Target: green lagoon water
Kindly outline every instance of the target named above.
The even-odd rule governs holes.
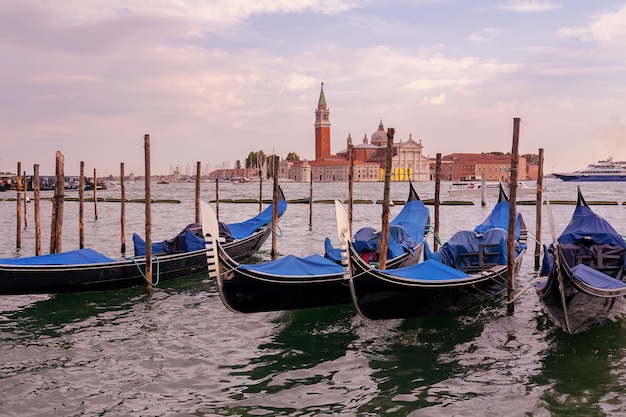
[[[214,283],[203,275],[168,281],[149,293],[142,287],[107,292],[52,295],[0,296],[0,415],[5,416],[533,416],[626,416],[626,319],[575,337],[565,334],[547,320],[533,290],[520,297],[511,316],[501,299],[459,314],[407,320],[365,321],[350,306],[245,315],[232,313],[222,305]],[[336,236],[333,204],[313,204],[313,226],[309,228],[309,204],[291,204],[280,224],[282,236],[277,243],[279,253],[302,255],[323,252],[323,238]],[[157,240],[173,236],[194,219],[194,183],[154,185],[152,189],[155,198],[179,198],[179,204],[152,204],[153,238]],[[93,202],[85,206],[85,244],[113,257],[119,257],[119,202],[98,204],[98,221],[93,220]],[[616,201],[619,205],[592,207],[626,235],[626,195],[623,184],[581,184],[586,199]],[[471,229],[488,214],[495,201],[482,208],[478,199],[471,206],[441,206],[440,234],[443,241],[458,229]],[[15,256],[15,201],[0,201],[0,257]],[[63,249],[78,247],[78,203],[65,203]],[[220,184],[220,198],[258,198],[259,183]],[[219,215],[223,221],[240,221],[258,212],[258,204],[222,204]],[[354,206],[355,227],[380,224],[382,205],[362,204]],[[144,231],[144,209],[142,204],[127,204],[127,242],[132,251],[131,233]],[[575,200],[577,184],[546,180],[548,198],[556,200]],[[314,199],[347,198],[346,183],[314,184]],[[383,197],[383,183],[355,183],[355,198],[377,200]],[[29,223],[23,234],[22,257],[34,254],[34,224],[32,203],[28,208]],[[535,276],[532,238],[517,285],[523,286]],[[566,226],[575,206],[553,205],[557,233]],[[309,184],[285,183],[283,188],[288,199],[308,198]],[[50,202],[42,202],[43,248],[49,245]],[[532,235],[535,229],[535,206],[519,206]],[[422,199],[434,198],[434,183],[415,183]],[[393,183],[392,199],[404,200],[408,192],[407,183]],[[143,184],[128,184],[127,198],[142,198]],[[203,199],[215,199],[214,183],[201,184]],[[119,197],[119,187],[98,191],[98,197]],[[547,214],[544,207],[543,242],[550,242]],[[260,251],[257,261],[269,260],[270,241]],[[271,198],[271,185],[266,183],[263,198]],[[447,200],[447,183],[443,184],[442,197]],[[392,216],[402,208],[394,205]]]

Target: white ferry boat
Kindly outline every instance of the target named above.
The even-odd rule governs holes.
[[[569,173],[553,173],[554,176],[564,181],[626,181],[626,161],[615,161],[611,158],[607,158],[609,159],[588,165],[586,168]]]
[[[449,188],[448,193],[450,197],[482,197],[482,182],[470,182],[468,183],[453,183]],[[516,193],[517,197],[521,196],[536,195],[536,187],[532,187],[523,182],[519,182],[517,188]],[[485,190],[486,196],[498,196],[501,183],[498,182],[494,183],[485,183]],[[508,195],[509,192],[509,188],[508,184],[502,183],[504,190]]]

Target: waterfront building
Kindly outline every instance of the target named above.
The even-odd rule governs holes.
[[[475,181],[482,180],[484,175],[486,181],[508,181],[510,176],[511,168],[511,156],[503,154],[481,153],[482,154],[459,153],[453,153],[442,157],[442,180],[447,181]],[[537,180],[537,170],[536,166],[533,167],[528,165],[525,157],[520,155],[518,159],[518,181]]]
[[[353,145],[350,133],[347,137],[345,149],[333,155],[330,150],[330,125],[330,110],[327,104],[322,83],[317,107],[315,111],[315,161],[281,161],[280,176],[296,181],[310,181],[312,175],[315,182],[342,181],[347,181],[349,174],[349,159],[348,150],[351,146],[353,150],[353,175],[354,181],[380,181],[384,179],[384,172],[386,164],[387,135],[381,119],[377,130],[372,135],[369,141],[366,133],[361,144]],[[421,141],[414,141],[409,134],[409,140],[394,141],[392,163],[392,181],[427,181],[431,179],[430,170],[430,158],[423,155],[423,146]]]

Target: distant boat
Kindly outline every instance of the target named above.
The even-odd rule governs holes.
[[[453,183],[449,188],[448,193],[450,197],[480,197],[482,194],[482,182],[470,182],[468,183]],[[499,195],[500,189],[500,184],[508,194],[510,192],[508,184],[504,183],[496,182],[494,183],[486,183],[485,186],[486,196],[495,196]],[[536,187],[532,187],[522,182],[520,182],[517,187],[517,196],[536,195]]]
[[[586,168],[568,173],[553,173],[554,176],[564,181],[626,181],[626,161],[615,161],[611,158],[606,159],[593,164],[588,165]]]

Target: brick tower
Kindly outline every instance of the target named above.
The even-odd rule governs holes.
[[[330,156],[330,131],[329,110],[326,103],[323,88],[323,82],[322,85],[317,108],[315,111],[315,115],[316,119],[315,124],[315,154],[316,160],[320,160],[326,157]]]

